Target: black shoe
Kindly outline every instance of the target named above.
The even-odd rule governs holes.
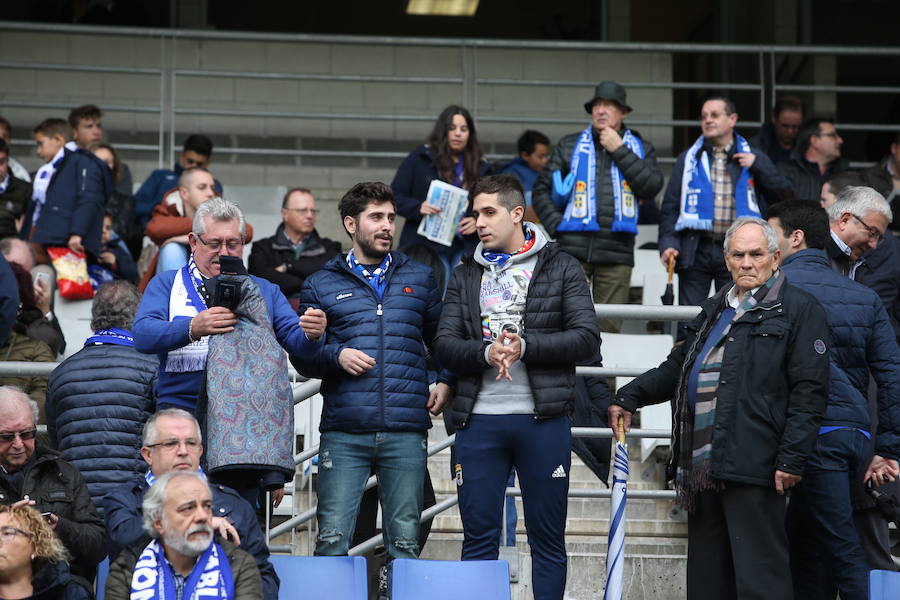
[[[388,600],[388,580],[387,565],[383,565],[379,570],[378,591],[376,597],[377,600]]]

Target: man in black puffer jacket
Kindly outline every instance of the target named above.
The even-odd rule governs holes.
[[[91,326],[95,334],[85,342],[85,347],[64,361],[54,370],[49,379],[46,405],[48,432],[52,442],[66,460],[78,468],[86,482],[93,501],[98,507],[101,498],[114,488],[145,472],[147,467],[140,453],[142,425],[155,410],[154,391],[158,366],[157,356],[139,353],[134,347],[130,329],[141,297],[134,285],[125,281],[115,281],[100,287],[93,301]]]
[[[459,377],[452,415],[457,431],[454,469],[464,530],[462,560],[497,560],[504,492],[511,467],[515,467],[523,493],[526,526],[533,559],[533,586],[535,600],[562,599],[566,577],[565,527],[571,451],[570,419],[575,396],[575,363],[593,358],[599,348],[599,332],[590,292],[578,261],[561,250],[530,223],[523,223],[525,204],[521,183],[511,174],[479,179],[470,192],[480,242],[473,257],[466,257],[451,277],[435,344],[439,362]]]
[[[593,98],[583,106],[591,117],[591,123],[584,131],[563,137],[557,145],[547,166],[533,186],[533,206],[550,235],[555,236],[562,250],[580,260],[593,289],[593,300],[598,303],[627,303],[634,260],[633,249],[638,223],[659,223],[659,213],[654,199],[663,186],[663,176],[657,164],[654,146],[622,122],[631,109],[626,103],[625,89],[617,82],[605,81],[597,85]],[[603,321],[600,326],[607,331],[619,331],[621,321]],[[563,189],[552,181],[558,171]],[[579,208],[585,213],[579,217]]]

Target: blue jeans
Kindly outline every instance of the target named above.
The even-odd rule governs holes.
[[[791,551],[791,566],[795,598],[825,598],[827,576],[830,576],[839,589],[842,600],[866,600],[868,596],[868,573],[869,569],[854,525],[850,486],[857,480],[858,471],[867,465],[868,440],[862,433],[849,428],[818,435],[815,448],[808,458],[802,481],[792,490],[787,515],[787,528]]]
[[[457,431],[455,454],[462,481],[457,480],[460,513],[464,529],[462,560],[496,560],[499,554],[504,496],[511,467],[515,467],[521,486],[526,531],[532,555],[532,586],[535,600],[563,600],[567,570],[567,555],[565,545],[565,530],[571,458],[571,431],[568,417],[538,420],[531,414],[497,415],[472,414],[466,428]]]
[[[172,242],[164,245],[159,249],[157,268],[157,273],[169,270],[181,269],[188,261],[190,250],[187,246],[177,243]]]
[[[419,553],[418,538],[427,454],[426,432],[403,432],[351,433],[329,431],[323,433],[320,440],[318,475],[318,505],[317,509],[318,531],[315,554],[325,556],[347,555],[366,481],[373,470],[379,481],[378,490],[382,511],[382,528],[387,552],[390,558],[417,558]]]

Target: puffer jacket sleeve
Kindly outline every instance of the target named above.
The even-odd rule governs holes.
[[[878,392],[877,408],[878,412],[878,428],[875,438],[875,454],[889,459],[900,460],[900,353],[886,312],[881,302],[876,298],[874,302],[875,322],[871,330],[866,350],[868,366],[877,384]]]
[[[466,375],[479,374],[490,367],[484,356],[485,343],[481,340],[471,338],[468,333],[468,320],[471,316],[465,306],[463,288],[468,284],[466,275],[469,265],[455,268],[445,295],[440,322],[435,340],[435,347],[438,359],[442,365],[457,375]]]
[[[301,356],[291,356],[291,362],[298,372],[306,377],[323,379],[330,374],[337,374],[342,372],[339,360],[340,353],[346,346],[330,340],[328,334],[326,324],[326,337],[323,343],[311,344],[310,351]],[[300,296],[298,313],[302,314],[308,307],[321,308],[316,282],[321,275],[317,274],[306,280]]]
[[[639,158],[633,151],[623,144],[610,155],[631,187],[636,197],[644,199],[653,199],[661,189],[663,184],[663,175],[657,164],[655,148],[651,142],[641,139],[644,149],[644,159]]]
[[[567,366],[592,358],[600,345],[600,335],[593,300],[581,267],[577,260],[562,252],[554,259],[554,264],[548,264],[545,268],[563,269],[562,311],[563,325],[560,331],[549,333],[531,331],[525,333],[526,348],[522,360],[528,366],[535,365],[543,367]]]

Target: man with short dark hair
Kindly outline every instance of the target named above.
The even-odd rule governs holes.
[[[251,274],[264,278],[279,286],[288,300],[296,300],[306,278],[320,269],[329,260],[341,252],[340,242],[320,237],[315,228],[318,212],[315,200],[310,190],[303,188],[294,188],[287,191],[283,199],[281,211],[282,222],[278,227],[274,236],[255,241],[251,248],[248,270]]]
[[[113,489],[103,500],[111,561],[115,560],[120,550],[140,541],[144,534],[142,527],[142,502],[155,481],[171,472],[198,472],[203,448],[199,425],[192,415],[183,410],[169,408],[153,414],[143,427],[143,437],[140,446],[142,475]],[[212,505],[211,527],[224,538],[229,538],[254,557],[262,579],[263,596],[267,600],[278,600],[279,580],[269,559],[269,552],[258,523],[254,509],[235,491],[223,485],[211,485]]]
[[[147,544],[146,535],[140,544],[127,548],[111,566],[105,596],[110,600],[136,600],[140,598],[163,600],[191,600],[195,598],[208,598],[220,600],[263,600],[260,577],[250,555],[226,540],[214,538],[212,492],[204,476],[195,472],[174,471],[163,476],[150,488],[143,500],[143,529],[152,539]]]
[[[32,195],[32,187],[29,181],[23,181],[10,172],[9,163],[9,146],[4,140],[0,139],[0,238],[15,237],[19,235],[19,222],[24,215],[29,201]]]
[[[711,282],[717,291],[733,281],[723,256],[723,244],[725,233],[737,217],[760,217],[768,204],[790,197],[790,184],[775,168],[768,156],[752,146],[734,130],[739,118],[734,104],[725,97],[715,96],[705,100],[700,113],[701,134],[690,148],[678,156],[662,202],[659,235],[659,248],[663,265],[675,256],[679,280],[679,305],[698,305],[709,296]]]
[[[819,199],[822,186],[829,176],[847,170],[850,163],[841,157],[841,146],[843,141],[838,133],[833,120],[829,118],[812,118],[804,124],[798,135],[796,148],[792,152],[789,160],[777,166],[792,184],[795,199],[816,201]]]
[[[634,242],[641,211],[655,212],[655,197],[663,186],[663,176],[657,164],[654,146],[623,121],[632,109],[626,102],[626,89],[615,81],[603,81],[596,86],[593,96],[583,105],[592,122],[582,131],[563,137],[556,146],[548,164],[534,184],[533,206],[543,225],[564,251],[580,261],[591,286],[594,303],[627,304],[634,261]],[[618,332],[622,321],[604,319],[601,323],[602,330]]]
[[[9,158],[9,169],[16,178],[30,183],[31,179],[30,175],[25,167],[16,159],[11,156]],[[12,145],[12,124],[5,118],[0,115],[0,139],[6,143],[9,149]]]
[[[866,185],[862,176],[858,171],[847,171],[839,172],[828,177],[822,185],[819,201],[822,208],[826,209],[837,201],[838,196],[849,187]]]
[[[521,184],[509,174],[482,178],[469,190],[480,243],[472,257],[466,257],[452,275],[435,344],[439,361],[460,378],[451,416],[457,430],[454,469],[464,530],[462,560],[497,560],[502,522],[502,507],[509,471],[514,466],[521,484],[528,540],[532,550],[532,580],[535,600],[561,600],[564,593],[567,568],[565,529],[572,447],[569,416],[575,401],[575,364],[593,358],[599,347],[599,332],[590,291],[578,261],[548,239],[531,223],[523,222],[525,204]]]
[[[828,404],[815,447],[807,460],[803,478],[793,491],[787,517],[795,598],[824,598],[826,587],[824,573],[829,573],[836,583],[842,599],[868,600],[868,566],[853,520],[852,485],[864,471],[864,480],[876,487],[900,475],[897,460],[900,450],[900,356],[887,315],[877,295],[871,290],[833,271],[824,248],[830,238],[828,216],[816,202],[788,201],[770,207],[769,222],[775,229],[782,255],[781,268],[792,284],[814,295],[825,310],[831,335],[829,394]],[[870,372],[878,386],[877,417],[877,436],[869,414],[867,394]],[[869,440],[875,438],[875,456],[869,461]]]
[[[776,102],[772,109],[770,122],[764,123],[760,130],[759,134],[750,140],[751,144],[766,153],[773,163],[777,164],[789,160],[792,151],[796,145],[798,133],[803,120],[804,107],[801,100],[795,96],[781,96]]]
[[[177,185],[182,172],[186,169],[197,167],[208,169],[210,164],[213,147],[213,143],[207,136],[200,134],[192,134],[185,139],[178,161],[171,170],[167,169],[157,169],[152,172],[134,195],[135,201],[135,215],[139,222],[139,229],[143,231],[151,217],[151,213],[155,206],[162,202],[165,195]],[[222,196],[222,185],[215,179],[214,184],[215,195]]]
[[[91,326],[93,333],[84,343],[84,347],[61,363],[50,375],[46,403],[47,426],[51,442],[84,476],[93,501],[100,508],[99,500],[110,490],[146,470],[140,454],[140,430],[146,420],[155,410],[154,390],[159,363],[157,357],[140,353],[134,347],[132,325],[140,300],[140,295],[132,284],[124,281],[106,283],[98,289],[93,299]]]
[[[96,566],[105,556],[105,534],[102,520],[97,513],[84,480],[76,468],[61,458],[60,454],[36,439],[38,405],[19,389],[11,386],[0,386],[0,495],[0,503],[18,506],[31,506],[43,513],[58,537],[73,558],[70,564],[72,573],[92,584],[96,571]]]
[[[362,492],[372,470],[377,475],[380,488],[385,546],[389,558],[416,558],[419,554],[418,537],[426,464],[427,429],[431,426],[429,412],[439,414],[451,397],[448,374],[440,371],[436,387],[429,393],[425,346],[431,346],[441,311],[440,293],[431,270],[391,250],[395,229],[395,205],[390,187],[380,181],[355,184],[340,200],[339,209],[345,230],[354,245],[348,254],[334,257],[319,271],[308,277],[301,292],[300,307],[323,309],[327,317],[326,338],[311,357],[292,360],[300,373],[322,379],[323,404],[319,457],[316,555],[347,555]]]

